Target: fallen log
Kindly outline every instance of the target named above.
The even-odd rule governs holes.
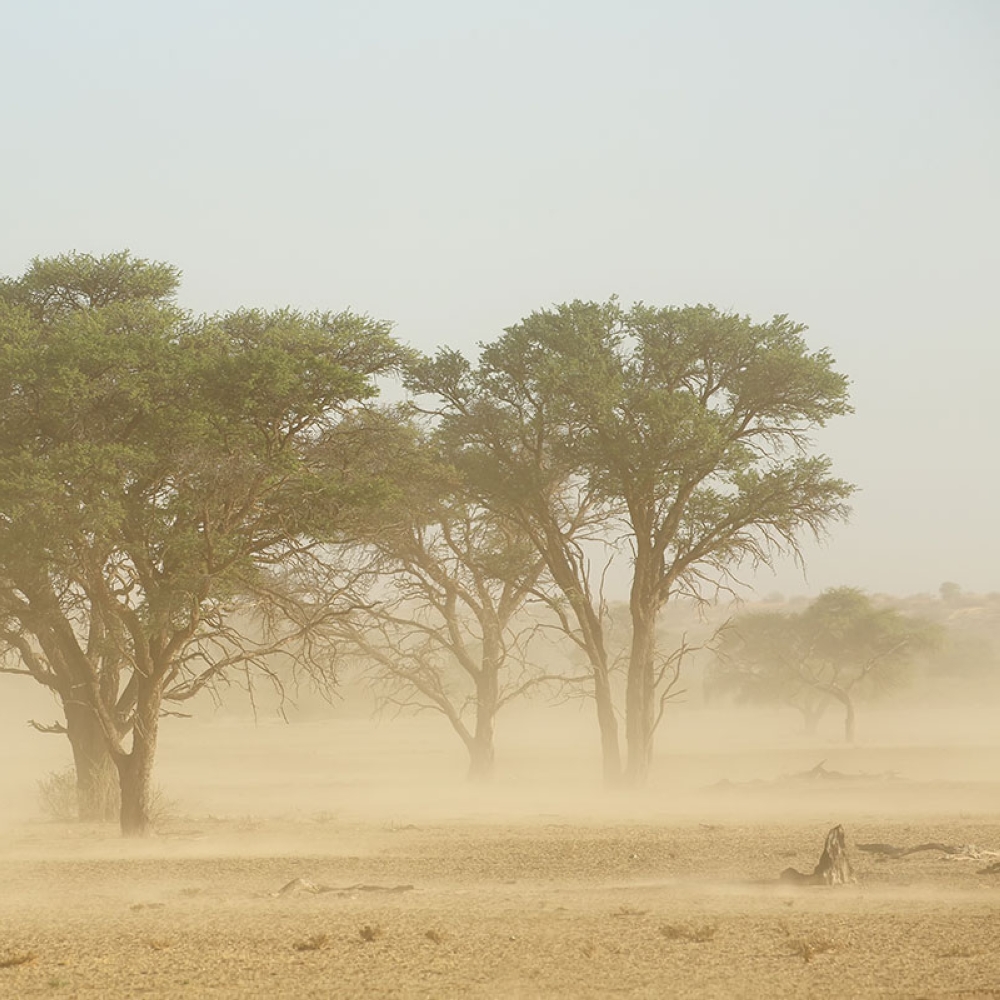
[[[879,843],[863,844],[856,844],[857,849],[866,852],[879,854],[893,858],[902,857],[925,851],[937,851],[952,855],[965,853],[966,848],[953,845],[948,845],[936,842],[930,842],[910,847],[897,847],[893,845]]]
[[[895,859],[926,851],[936,851],[955,859],[983,860],[997,855],[996,851],[983,851],[972,845],[950,845],[937,842],[929,842],[910,847],[899,847],[883,843],[855,844],[858,850],[876,854]]]
[[[804,873],[792,868],[785,869],[780,876],[782,881],[803,885],[826,885],[845,884],[854,880],[853,871],[847,854],[844,830],[839,824],[828,832],[822,854],[812,873]]]

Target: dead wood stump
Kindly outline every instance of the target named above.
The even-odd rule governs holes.
[[[791,867],[783,871],[780,877],[782,881],[803,885],[829,885],[844,884],[853,881],[853,872],[846,850],[845,834],[842,826],[838,824],[828,832],[822,854],[812,873],[803,873]]]

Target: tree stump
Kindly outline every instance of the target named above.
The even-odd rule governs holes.
[[[853,881],[853,871],[847,856],[844,829],[839,824],[828,832],[822,854],[812,873],[803,873],[793,868],[788,868],[781,873],[781,880],[795,884],[806,885],[829,885],[844,884]]]

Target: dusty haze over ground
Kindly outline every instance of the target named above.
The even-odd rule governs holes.
[[[894,711],[868,707],[860,746],[844,747],[833,716],[815,739],[798,734],[794,717],[781,713],[676,705],[664,724],[650,787],[636,793],[601,789],[594,723],[586,709],[530,706],[500,717],[497,779],[489,789],[466,785],[461,745],[435,718],[372,721],[353,704],[304,706],[283,723],[267,709],[256,725],[240,705],[189,720],[165,719],[157,775],[164,805],[156,836],[144,842],[122,842],[114,828],[45,822],[39,812],[35,781],[69,762],[65,740],[30,732],[24,718],[48,719],[54,709],[42,693],[4,678],[0,708],[0,828],[0,996],[21,997],[491,997],[989,997],[1000,991],[1000,874],[986,873],[1000,853],[1000,739],[995,722],[996,691],[984,691],[978,705],[911,702]],[[785,867],[812,870],[828,828],[843,823],[858,882],[834,888],[792,888],[776,881]],[[913,846],[933,842],[975,849],[956,858],[935,850],[892,860],[856,850],[858,842]],[[794,777],[821,764],[833,777]]]

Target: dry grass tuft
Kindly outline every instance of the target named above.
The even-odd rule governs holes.
[[[792,954],[801,957],[807,964],[817,955],[830,952],[836,950],[836,945],[828,939],[816,937],[808,938],[793,938],[788,941],[788,946]]]
[[[294,943],[293,948],[297,951],[301,952],[310,951],[316,951],[325,946],[330,937],[325,933],[317,933],[305,939]]]
[[[660,932],[667,940],[680,940],[697,943],[704,943],[713,939],[718,931],[718,926],[714,924],[695,925],[691,924],[665,924],[660,926]]]
[[[965,959],[977,957],[980,953],[979,950],[967,945],[954,945],[937,953],[939,958],[960,958]]]
[[[0,957],[0,968],[11,968],[31,963],[36,960],[37,956],[35,952],[8,952]]]

